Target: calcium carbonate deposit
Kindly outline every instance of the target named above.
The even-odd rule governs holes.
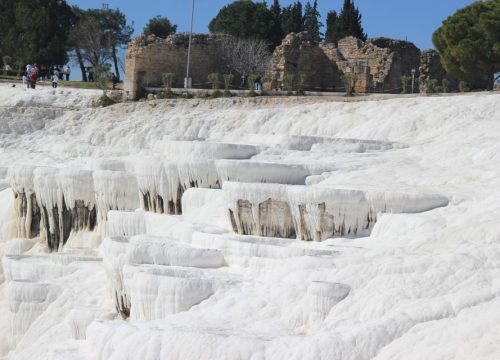
[[[1,85],[0,92],[0,359],[199,360],[229,360],[500,359],[500,95],[489,93],[454,96],[370,97],[348,101],[341,98],[276,98],[200,100],[170,100],[126,103],[104,108],[92,107],[98,91],[40,88],[33,92]]]

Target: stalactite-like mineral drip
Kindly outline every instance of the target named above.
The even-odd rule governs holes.
[[[17,237],[26,238],[33,238],[39,236],[40,228],[41,215],[34,190],[33,180],[35,167],[30,166],[11,167],[8,172],[8,178],[14,194],[15,200],[15,211],[17,222]]]

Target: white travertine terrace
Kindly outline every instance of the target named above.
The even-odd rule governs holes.
[[[91,99],[100,92],[68,89],[27,91],[0,85],[0,259],[0,357],[11,360],[80,359],[272,360],[435,359],[486,360],[500,358],[500,284],[499,206],[500,102],[496,93],[388,99],[378,96],[348,100],[325,97],[319,100],[312,97],[150,101],[125,103],[105,108],[91,108]]]

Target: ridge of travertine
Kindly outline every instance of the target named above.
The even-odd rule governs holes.
[[[498,94],[474,94],[466,96],[413,97],[355,102],[343,102],[312,98],[296,103],[278,98],[258,101],[160,101],[122,104],[104,109],[68,109],[54,117],[26,115],[22,126],[10,127],[16,115],[0,127],[0,183],[9,187],[0,189],[0,250],[4,290],[0,296],[0,356],[16,359],[92,358],[105,359],[285,359],[350,359],[428,357],[453,358],[460,343],[464,358],[498,358],[498,349],[484,346],[498,341],[500,278],[500,227],[497,220],[500,179],[497,175],[500,130]],[[49,253],[47,237],[62,231],[61,240]],[[42,90],[31,96],[53,96]],[[90,227],[91,213],[98,224]]]

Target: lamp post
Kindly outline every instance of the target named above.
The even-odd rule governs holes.
[[[192,0],[192,5],[191,20],[189,38],[188,53],[187,66],[186,77],[184,80],[184,89],[188,89],[192,87],[192,80],[190,76],[190,70],[191,50],[192,40],[193,26],[194,14],[195,4],[195,0]]]
[[[414,89],[415,77],[416,69],[412,69],[411,71],[412,75],[412,89],[411,93],[413,94],[414,93]]]

